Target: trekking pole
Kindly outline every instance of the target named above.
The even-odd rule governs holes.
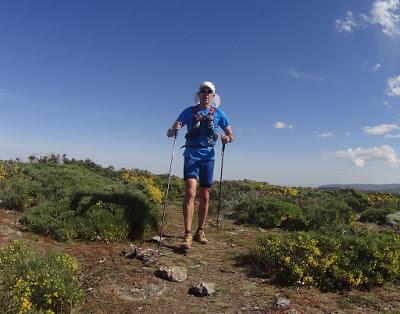
[[[223,144],[222,149],[222,155],[221,170],[220,174],[219,191],[218,209],[217,212],[217,229],[219,225],[219,216],[221,204],[222,185],[222,180],[223,168],[224,158],[225,144]]]
[[[160,249],[162,240],[164,223],[165,221],[166,209],[169,192],[170,185],[171,179],[171,175],[172,165],[174,157],[176,142],[177,137],[178,133],[178,130],[175,130],[173,146],[170,164],[169,169],[168,181],[167,188],[165,194],[164,204],[163,211],[162,223],[161,227],[159,243],[158,249],[158,253],[160,253]]]

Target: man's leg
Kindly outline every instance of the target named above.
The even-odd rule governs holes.
[[[184,239],[181,244],[181,248],[186,249],[190,249],[192,245],[192,237],[191,230],[194,211],[195,200],[197,183],[198,171],[198,166],[196,161],[185,156],[184,169],[185,191],[185,195],[183,203],[183,213],[185,233]]]
[[[194,208],[196,192],[197,180],[193,178],[188,178],[190,179],[185,180],[185,195],[183,203],[183,213],[184,221],[185,233],[187,233],[191,232],[192,220],[193,220]]]
[[[207,217],[209,204],[209,200],[210,188],[206,187],[201,187],[200,189],[199,202],[198,229],[203,230],[205,225],[205,222]]]
[[[209,205],[209,201],[210,189],[212,184],[213,176],[214,164],[214,160],[207,160],[202,162],[199,171],[200,192],[199,203],[199,214],[198,229],[195,236],[195,240],[203,244],[209,243],[207,239],[206,239],[204,231],[205,223],[207,217]]]

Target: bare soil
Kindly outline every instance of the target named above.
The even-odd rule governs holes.
[[[0,242],[1,246],[15,239],[22,239],[40,250],[55,248],[68,252],[77,258],[81,265],[81,278],[85,292],[84,300],[73,313],[234,313],[400,313],[400,285],[389,285],[366,291],[353,290],[339,293],[323,293],[314,288],[281,287],[274,285],[267,279],[256,275],[250,271],[251,267],[240,257],[247,254],[258,237],[267,231],[257,228],[250,228],[236,225],[227,219],[220,219],[220,227],[216,228],[213,217],[209,217],[206,233],[209,243],[204,246],[195,242],[193,248],[185,253],[178,249],[182,234],[182,217],[180,207],[170,207],[167,212],[165,234],[161,251],[165,256],[152,255],[153,262],[144,262],[136,258],[128,258],[123,255],[131,251],[130,242],[118,243],[91,243],[71,241],[57,242],[48,237],[40,236],[24,230],[18,223],[19,214],[0,209]],[[161,266],[182,266],[188,269],[188,278],[182,283],[171,282],[155,277],[155,271]],[[216,283],[216,294],[205,297],[196,297],[189,294],[189,288],[194,284],[202,281]],[[284,297],[290,300],[290,305],[284,308],[277,308],[275,304],[278,297]],[[142,249],[151,248],[157,250],[157,244],[147,241],[133,243]]]

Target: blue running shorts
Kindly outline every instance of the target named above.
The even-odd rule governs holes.
[[[200,181],[200,187],[210,188],[212,184],[213,179],[214,165],[215,160],[196,160],[189,157],[185,157],[184,164],[184,180],[192,178]]]

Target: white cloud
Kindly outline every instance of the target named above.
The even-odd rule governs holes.
[[[357,167],[363,167],[367,161],[377,160],[381,160],[385,161],[394,166],[399,167],[400,161],[397,157],[396,153],[392,147],[388,145],[384,145],[380,147],[364,148],[357,148],[355,149],[349,148],[346,150],[341,150],[328,154],[330,157],[344,159],[352,161]]]
[[[320,81],[324,81],[325,79],[324,77],[316,74],[312,73],[305,72],[294,69],[290,69],[288,73],[290,77],[294,78],[295,79],[311,80]]]
[[[326,133],[321,133],[317,135],[317,137],[322,138],[335,138],[335,135],[331,132],[324,132]]]
[[[372,5],[372,8],[369,15],[361,13],[357,19],[351,11],[346,11],[345,18],[335,19],[335,29],[339,32],[352,33],[355,28],[361,27],[369,25],[380,25],[382,28],[382,33],[387,36],[392,38],[396,36],[400,35],[400,15],[396,13],[400,7],[400,0],[375,0]]]
[[[287,124],[284,122],[278,121],[274,124],[274,128],[280,129],[289,128],[289,129],[293,129],[293,125]]]
[[[382,26],[382,33],[390,37],[394,37],[400,34],[400,30],[399,26],[400,22],[400,15],[396,14],[396,12],[399,8],[400,4],[399,0],[376,0],[373,4],[373,8],[372,8],[369,20],[371,24],[378,24]]]
[[[372,68],[372,72],[376,72],[381,66],[381,65],[382,64],[378,63]]]
[[[347,11],[346,14],[345,18],[341,19],[336,19],[335,22],[335,28],[338,32],[351,33],[353,30],[357,25],[357,24],[353,16],[353,14],[351,11]]]
[[[388,79],[388,83],[387,94],[391,96],[400,96],[400,74],[399,76],[390,78]]]
[[[400,126],[395,124],[383,124],[379,125],[371,127],[367,126],[363,128],[364,132],[369,134],[376,135],[383,135],[391,132],[391,131],[400,129]]]

